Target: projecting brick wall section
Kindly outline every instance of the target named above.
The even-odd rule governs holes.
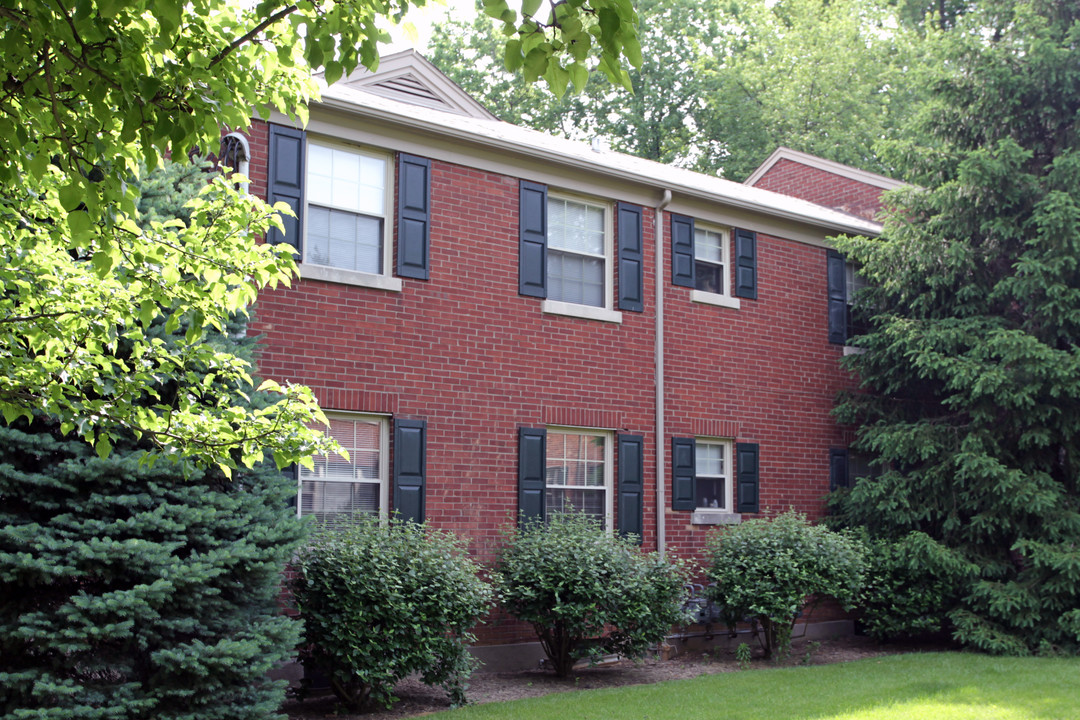
[[[519,427],[588,426],[645,436],[644,546],[656,548],[654,330],[654,210],[644,209],[646,311],[624,312],[618,324],[541,313],[541,300],[518,295],[518,178],[433,160],[431,170],[431,280],[404,279],[400,293],[310,280],[261,293],[251,333],[263,335],[260,371],[265,377],[310,385],[327,411],[367,412],[427,420],[427,518],[432,525],[464,535],[477,561],[490,563],[517,510],[517,431]],[[670,436],[727,433],[735,440],[760,443],[762,512],[772,514],[792,506],[819,518],[828,486],[828,449],[844,440],[829,414],[835,393],[847,384],[837,366],[841,349],[826,342],[825,250],[759,234],[758,301],[743,300],[741,311],[690,303],[688,289],[670,286],[668,215],[664,215],[664,259],[667,365],[667,433],[659,445],[670,473]],[[708,530],[689,523],[690,512],[665,511],[671,553],[698,557]],[[482,643],[508,643],[534,639],[530,628],[496,613],[480,631]],[[267,125],[257,122],[251,133],[253,191],[265,194]]]
[[[875,219],[882,208],[881,198],[882,188],[862,182],[785,158],[781,158],[755,183],[755,187],[802,199],[868,219]]]

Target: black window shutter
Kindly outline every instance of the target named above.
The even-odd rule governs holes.
[[[691,510],[695,508],[696,450],[696,443],[694,438],[681,438],[673,437],[672,442],[672,488],[671,505],[673,510]]]
[[[839,488],[846,488],[850,486],[849,475],[848,452],[847,448],[833,448],[829,450],[830,468],[830,490],[835,490]]]
[[[430,206],[430,160],[400,152],[398,160],[398,221],[397,272],[398,276],[425,280],[429,280]]]
[[[618,281],[619,295],[618,306],[620,310],[642,312],[644,308],[643,271],[643,210],[640,206],[619,202],[617,206],[618,232]]]
[[[847,307],[845,265],[845,259],[839,252],[829,249],[827,253],[827,267],[828,339],[830,343],[845,344],[848,338],[847,325]]]
[[[426,421],[411,419],[394,419],[394,462],[393,509],[397,512],[400,519],[419,523],[425,520],[426,432]]]
[[[737,443],[736,448],[737,467],[736,471],[737,497],[738,498],[736,511],[740,513],[759,513],[759,444],[743,443]]]
[[[672,284],[680,286],[695,288],[695,271],[694,256],[695,252],[694,239],[695,226],[693,218],[672,213],[670,225],[672,248]]]
[[[757,265],[756,232],[739,229],[735,229],[735,295],[740,298],[757,299]]]
[[[281,469],[281,474],[286,478],[292,481],[296,494],[292,495],[286,505],[289,508],[295,513],[300,504],[302,489],[299,479],[299,465],[294,463]]]
[[[643,534],[644,470],[644,437],[636,435],[618,435],[618,530],[621,536],[635,535],[641,544]]]
[[[285,229],[284,237],[276,228],[268,231],[267,241],[273,244],[286,243],[292,245],[302,258],[303,216],[303,186],[305,178],[305,148],[306,132],[270,123],[269,133],[268,202],[272,205],[278,201],[287,203],[297,217],[281,216]]]
[[[519,428],[518,439],[518,495],[519,523],[544,520],[546,516],[545,508],[546,478],[546,428]]]
[[[519,294],[543,298],[547,298],[546,278],[547,232],[547,186],[521,180],[519,191],[519,211],[520,235],[519,250]]]

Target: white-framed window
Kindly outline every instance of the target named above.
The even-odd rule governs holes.
[[[730,240],[729,231],[703,226],[699,223],[694,226],[695,290],[720,295],[730,296]]]
[[[866,278],[858,272],[858,268],[853,262],[845,261],[845,270],[846,317],[847,339],[849,340],[857,335],[861,335],[867,332],[866,325],[853,310],[856,293],[860,291],[867,286]]]
[[[388,419],[384,417],[338,413],[328,414],[329,428],[322,428],[349,453],[348,459],[338,453],[314,456],[312,470],[301,466],[299,470],[299,493],[298,512],[300,516],[315,515],[320,522],[332,524],[346,520],[352,515],[360,513],[369,514],[386,513],[389,494],[389,458]]]
[[[547,512],[579,511],[602,522],[605,528],[611,529],[613,509],[612,503],[613,469],[613,441],[611,433],[597,430],[558,428],[548,428],[546,436],[546,481],[545,504]]]
[[[610,221],[610,209],[606,204],[548,193],[547,275],[548,287],[547,299],[554,302],[610,309],[612,301],[612,235]]]
[[[695,462],[696,466],[695,485],[695,504],[698,510],[712,510],[730,513],[734,511],[732,474],[733,464],[732,443],[728,440],[697,438],[695,444]]]
[[[306,210],[304,252],[303,263],[368,275],[389,276],[392,258],[392,219],[393,165],[389,155],[366,150],[353,146],[309,139],[307,149],[305,194]]]

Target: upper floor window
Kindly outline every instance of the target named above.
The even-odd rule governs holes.
[[[542,310],[546,312],[621,323],[621,313],[613,308],[614,271],[613,224],[610,204],[569,196],[549,194],[545,185],[522,180],[520,184],[519,294],[543,298]],[[642,312],[641,212],[619,203],[624,220],[620,220],[620,309]]]
[[[267,236],[268,242],[292,244],[302,265],[300,275],[304,278],[397,291],[402,289],[401,277],[425,280],[430,278],[431,160],[400,153],[393,155],[324,139],[310,139],[305,131],[271,123],[269,136],[267,200],[272,204],[282,202],[289,206],[294,216],[282,216],[283,231],[272,229]],[[393,233],[396,224],[396,267],[390,267],[395,256]],[[398,187],[395,202],[395,173]]]
[[[730,244],[727,232],[697,225],[694,232],[695,272],[695,290],[722,295],[730,295],[728,285]]]
[[[828,338],[830,343],[847,345],[852,338],[867,333],[867,326],[864,314],[855,308],[855,301],[859,292],[867,285],[865,278],[858,272],[858,267],[831,248],[827,253],[827,297],[828,319]]]
[[[548,298],[557,301],[599,307],[607,307],[607,288],[608,246],[604,206],[557,197],[549,195],[548,206],[549,235],[548,240]]]
[[[389,190],[392,186],[389,157],[355,149],[310,142],[308,147],[307,180],[307,230],[304,257],[306,263],[377,275],[387,274],[391,259],[387,217],[387,208],[390,203]]]
[[[691,288],[691,299],[697,302],[737,309],[741,307],[740,298],[757,300],[757,236],[755,232],[736,228],[729,230],[698,222],[695,218],[672,213],[670,217],[672,284]]]

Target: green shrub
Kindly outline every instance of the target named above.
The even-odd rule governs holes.
[[[491,606],[491,588],[477,576],[478,567],[466,556],[460,540],[453,535],[406,522],[384,522],[364,516],[348,526],[323,529],[299,555],[290,588],[305,625],[306,646],[300,657],[305,666],[325,673],[337,698],[351,711],[360,711],[373,704],[392,705],[395,683],[413,673],[420,673],[425,684],[443,686],[455,705],[465,703],[465,683],[475,665],[467,644],[475,639],[470,631]]]
[[[186,468],[162,459],[152,466],[141,462],[147,443],[118,438],[112,453],[102,459],[79,437],[64,437],[58,422],[37,418],[0,428],[0,718],[78,718],[83,720],[258,719],[273,717],[284,697],[284,684],[268,681],[267,672],[290,656],[298,638],[297,623],[279,613],[280,575],[302,536],[303,528],[288,504],[296,485],[271,466],[237,473],[231,481],[216,469]]]
[[[897,541],[875,540],[867,542],[868,564],[865,583],[859,601],[862,611],[862,622],[867,634],[880,641],[940,632],[948,627],[947,612],[958,603],[959,589],[968,583],[964,580],[970,573],[963,562],[957,561],[955,554],[922,533],[913,532]]]
[[[532,624],[557,677],[567,677],[577,659],[594,659],[613,653],[630,658],[639,657],[669,634],[672,625],[686,621],[683,613],[685,572],[680,563],[667,561],[652,553],[643,552],[630,541],[605,532],[596,522],[578,513],[552,513],[546,523],[531,523],[511,533],[498,558],[496,568],[500,603],[509,614]]]
[[[810,596],[832,596],[848,607],[854,602],[862,585],[865,548],[856,539],[821,526],[810,525],[800,513],[788,512],[771,520],[754,520],[720,529],[708,539],[709,565],[706,575],[716,584],[709,589],[709,597],[720,606],[729,625],[748,619],[761,625],[761,640],[767,657],[786,654],[793,624]]]

